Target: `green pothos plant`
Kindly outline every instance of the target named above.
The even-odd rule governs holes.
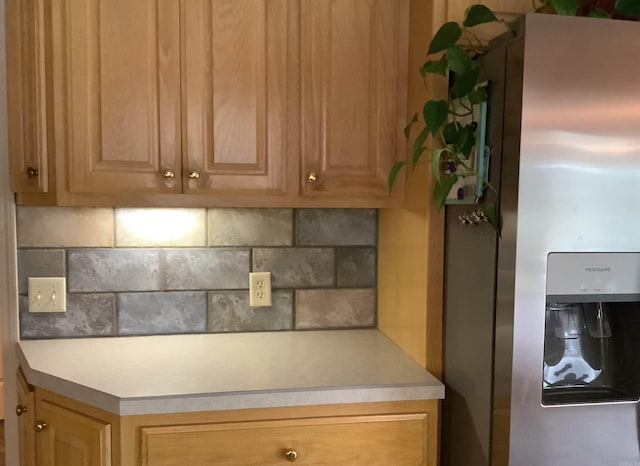
[[[429,99],[424,103],[421,114],[415,114],[404,131],[405,137],[410,138],[412,127],[417,124],[420,130],[413,141],[410,160],[397,162],[388,173],[388,185],[391,192],[398,175],[408,162],[414,170],[425,154],[430,154],[434,186],[433,197],[438,210],[444,206],[451,190],[460,178],[477,177],[482,181],[482,192],[488,190],[496,191],[487,178],[476,170],[473,155],[477,145],[476,132],[478,125],[476,107],[488,100],[487,90],[481,80],[481,61],[476,59],[486,51],[472,29],[477,25],[500,21],[488,7],[477,3],[467,9],[462,23],[448,22],[440,27],[429,44],[427,52],[428,60],[418,69],[425,82],[428,74],[438,75],[449,79],[449,91],[446,99]],[[533,10],[537,12],[576,16],[609,17],[630,19],[640,17],[640,0],[545,0],[539,1],[533,0]],[[500,232],[500,219],[494,203],[486,202],[483,210],[490,224]],[[476,44],[464,49],[458,43],[463,36],[467,44]],[[429,135],[432,147],[428,147]]]

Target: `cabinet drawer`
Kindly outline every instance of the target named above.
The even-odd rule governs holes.
[[[141,432],[142,466],[198,466],[211,465],[258,466],[286,464],[292,460],[285,457],[286,451],[295,451],[297,455],[296,464],[309,465],[389,465],[402,466],[427,464],[427,413],[415,413],[413,414],[357,416],[297,419],[290,420],[152,427],[143,427]]]

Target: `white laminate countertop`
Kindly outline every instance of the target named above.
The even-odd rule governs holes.
[[[444,398],[444,385],[422,368],[378,330],[355,330],[220,334],[183,335],[20,341],[18,345],[19,361],[30,383],[120,415],[142,414],[362,402],[431,399]]]

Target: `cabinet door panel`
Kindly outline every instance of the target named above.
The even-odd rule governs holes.
[[[35,399],[33,391],[27,382],[21,370],[18,370],[17,379],[17,402],[21,412],[18,416],[19,453],[20,457],[20,466],[36,466],[35,432],[33,428],[35,420]]]
[[[314,418],[292,420],[142,428],[142,466],[179,466],[185,464],[192,466],[216,465],[223,466],[265,466],[286,464],[285,452],[295,450],[297,454],[296,464],[311,465],[325,465],[346,464],[354,466],[372,466],[376,465],[415,466],[427,464],[427,417],[425,413],[416,414]]]
[[[54,68],[55,104],[64,124],[58,126],[56,134],[57,148],[68,156],[69,190],[73,192],[111,193],[116,192],[180,192],[179,169],[180,134],[179,101],[179,8],[177,2],[165,0],[55,0],[53,15],[53,32]],[[173,180],[162,177],[162,170],[173,169],[178,175]]]
[[[286,146],[288,83],[288,19],[292,2],[287,0],[184,0],[182,4],[184,37],[183,114],[186,136],[184,151],[184,168],[187,174],[197,170],[200,179],[190,180],[183,191],[193,193],[285,193],[287,167]]]
[[[37,418],[47,423],[47,427],[36,435],[37,453],[40,466],[111,466],[111,428],[109,424],[89,417],[46,401],[41,401],[38,406]]]
[[[370,196],[387,195],[387,175],[395,161],[403,157],[402,126],[406,119],[406,73],[408,46],[406,32],[407,26],[408,2],[391,0],[302,0],[301,13],[301,46],[302,138],[303,176],[317,173],[317,179],[311,183],[303,180],[303,192],[307,195],[341,195],[348,194]]]
[[[9,146],[13,191],[21,193],[48,192],[48,163],[45,65],[45,10],[43,0],[8,0],[6,4],[7,48],[7,67]]]

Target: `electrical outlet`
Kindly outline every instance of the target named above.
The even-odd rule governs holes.
[[[28,277],[28,308],[29,312],[66,312],[66,277]]]
[[[249,274],[250,307],[256,307],[271,306],[271,272],[254,272]]]

